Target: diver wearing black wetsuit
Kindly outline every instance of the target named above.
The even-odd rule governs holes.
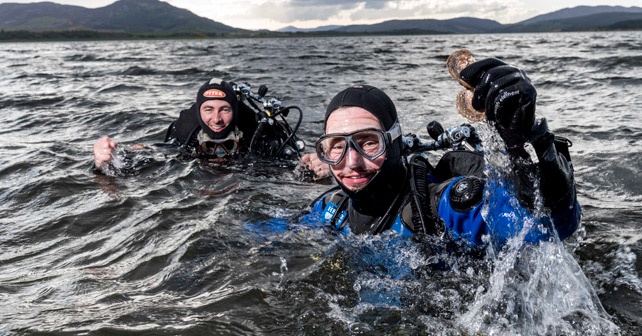
[[[250,107],[239,101],[232,85],[224,81],[212,80],[202,85],[197,94],[196,101],[190,108],[181,111],[178,119],[169,126],[165,138],[165,142],[175,143],[192,154],[210,157],[222,157],[248,151],[250,141],[258,125],[258,115]],[[202,119],[200,110],[202,104],[209,100],[220,100],[228,102],[232,109],[232,117],[231,122],[218,132],[214,132]]]
[[[165,143],[179,146],[189,157],[201,157],[207,159],[217,159],[233,157],[242,153],[251,153],[257,156],[290,160],[298,159],[302,144],[295,135],[296,129],[300,124],[302,116],[301,110],[295,106],[284,108],[278,106],[277,110],[260,110],[255,103],[254,109],[243,102],[244,95],[237,92],[232,84],[218,79],[212,79],[203,84],[198,91],[195,103],[188,109],[182,110],[178,118],[169,127],[165,136]],[[119,144],[105,135],[94,144],[94,167],[100,171],[105,167],[112,165],[112,155]],[[273,117],[287,115],[288,109],[297,109],[301,114],[295,130],[292,130],[283,117],[280,122]],[[134,149],[146,149],[145,145],[133,145]]]
[[[462,77],[475,88],[473,106],[479,110],[485,108],[487,118],[504,140],[517,176],[514,185],[494,188],[496,193],[489,208],[493,217],[503,219],[489,226],[481,212],[485,202],[484,191],[488,186],[483,173],[483,158],[474,152],[453,152],[444,156],[434,170],[425,159],[404,160],[404,147],[394,104],[387,95],[377,88],[364,85],[347,88],[336,95],[327,108],[325,119],[325,134],[317,142],[316,148],[319,158],[330,165],[332,174],[340,188],[325,193],[313,205],[312,216],[343,233],[378,233],[390,229],[406,236],[418,233],[439,234],[445,233],[474,245],[482,243],[482,235],[490,234],[493,239],[504,241],[517,233],[522,225],[511,220],[510,189],[514,189],[520,207],[529,211],[533,209],[534,182],[528,178],[535,169],[541,173],[539,183],[545,206],[551,210],[550,223],[562,239],[571,235],[579,224],[581,212],[576,196],[572,171],[566,143],[557,140],[548,129],[545,118],[535,123],[535,89],[524,72],[495,59],[477,62],[462,71]],[[526,240],[535,241],[547,238],[551,233],[536,230],[527,235]],[[366,121],[373,117],[379,121],[380,127]]]

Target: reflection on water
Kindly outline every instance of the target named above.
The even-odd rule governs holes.
[[[639,163],[641,123],[640,32],[603,33],[407,36],[225,40],[118,41],[4,44],[0,51],[0,117],[4,125],[0,136],[0,333],[31,334],[189,335],[392,334],[466,334],[637,335],[642,331],[642,283],[640,279],[642,178]],[[571,149],[579,199],[583,209],[583,227],[566,243],[553,240],[533,247],[516,242],[484,251],[474,251],[437,237],[405,240],[392,234],[342,238],[312,223],[299,223],[297,214],[330,185],[302,181],[291,164],[242,160],[230,166],[180,158],[171,149],[156,146],[179,111],[189,106],[200,83],[213,76],[266,86],[286,104],[299,105],[305,113],[300,135],[310,149],[321,131],[325,106],[335,93],[353,83],[370,83],[388,92],[397,105],[404,134],[410,132],[426,136],[425,125],[434,119],[449,127],[465,122],[455,111],[453,98],[459,87],[449,77],[444,65],[447,55],[463,46],[481,57],[495,56],[525,69],[538,89],[538,115],[547,118],[553,131],[574,141]],[[137,152],[133,171],[117,168],[112,176],[98,175],[91,170],[92,142],[104,134],[117,139],[124,150],[142,142],[152,150]],[[502,162],[488,157],[489,167]],[[442,153],[430,153],[433,163]]]

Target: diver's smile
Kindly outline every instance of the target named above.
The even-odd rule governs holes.
[[[362,188],[370,182],[377,172],[377,170],[371,169],[367,169],[369,170],[352,171],[348,173],[339,173],[337,176],[340,182],[344,185],[350,189],[355,190]]]

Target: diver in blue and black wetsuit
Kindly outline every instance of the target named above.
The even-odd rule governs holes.
[[[506,239],[515,233],[514,222],[493,223],[492,228],[484,221],[481,210],[484,205],[484,190],[487,186],[483,171],[484,164],[482,154],[461,151],[446,153],[434,169],[424,160],[407,160],[404,156],[404,145],[395,107],[391,99],[383,91],[371,86],[361,85],[347,88],[334,97],[327,108],[325,119],[325,133],[316,143],[317,158],[328,165],[340,188],[324,193],[313,206],[313,214],[339,231],[357,234],[368,233],[376,234],[386,230],[393,230],[405,235],[421,233],[441,235],[445,232],[455,238],[467,241],[474,245],[481,243],[484,234]],[[550,209],[552,223],[562,240],[576,231],[582,213],[576,199],[572,170],[566,142],[557,141],[549,130],[545,119],[535,120],[536,90],[523,71],[495,59],[489,59],[478,62],[462,71],[461,77],[475,88],[473,105],[485,107],[487,119],[503,139],[517,175],[513,188],[522,208],[533,211],[535,182],[528,178],[535,169],[539,171],[541,191],[544,205]],[[421,166],[431,175],[421,183],[417,183],[415,167]],[[491,211],[503,211],[508,208],[501,205],[490,207]],[[492,202],[508,202],[499,195]]]

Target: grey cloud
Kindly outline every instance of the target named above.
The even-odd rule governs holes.
[[[355,21],[364,20],[377,20],[381,21],[393,19],[416,18],[451,18],[464,16],[485,17],[495,17],[499,13],[506,10],[509,5],[517,0],[501,0],[486,2],[478,1],[474,3],[462,4],[461,2],[452,5],[447,2],[427,0],[423,1],[383,0],[292,0],[279,6],[278,11],[268,2],[253,8],[252,15],[259,17],[265,17],[283,23],[289,23],[295,21],[317,20],[322,21],[330,19],[343,11],[350,10],[363,6],[360,10],[351,13],[350,18]],[[403,4],[407,6],[400,6],[386,6],[390,4]]]
[[[319,20],[323,21],[328,19],[344,10],[350,10],[356,8],[365,2],[367,6],[378,6],[382,8],[388,0],[363,0],[359,1],[349,0],[330,0],[326,1],[316,0],[292,0],[284,4],[280,5],[277,11],[271,3],[267,2],[252,9],[252,15],[260,17],[265,17],[266,15],[271,19],[284,23],[288,23],[294,21]]]
[[[282,23],[289,23],[295,21],[320,20],[322,21],[330,18],[343,10],[352,8],[342,8],[341,5],[325,6],[293,6],[290,4],[280,6],[278,10],[275,10],[274,6],[270,3],[265,3],[259,6],[254,7],[249,15],[256,17],[266,17]],[[296,1],[302,2],[301,0]]]
[[[387,3],[391,1],[366,1],[365,6],[365,8],[372,9],[380,9],[385,8]]]
[[[365,3],[365,7],[368,8],[380,9],[385,7],[386,3],[390,2],[392,0],[293,0],[290,2],[292,6],[301,7],[309,7],[332,6],[337,6],[343,9],[350,9],[355,8],[361,4]]]
[[[474,5],[461,3],[452,5],[446,2],[426,1],[418,3],[414,6],[410,7],[398,8],[389,8],[385,10],[376,10],[368,8],[352,13],[350,17],[353,20],[386,20],[398,18],[401,19],[408,18],[431,19],[439,19],[469,16],[482,18],[487,17],[496,17],[498,13],[502,13],[512,7],[507,5],[507,1],[495,1],[487,3],[477,1]]]

